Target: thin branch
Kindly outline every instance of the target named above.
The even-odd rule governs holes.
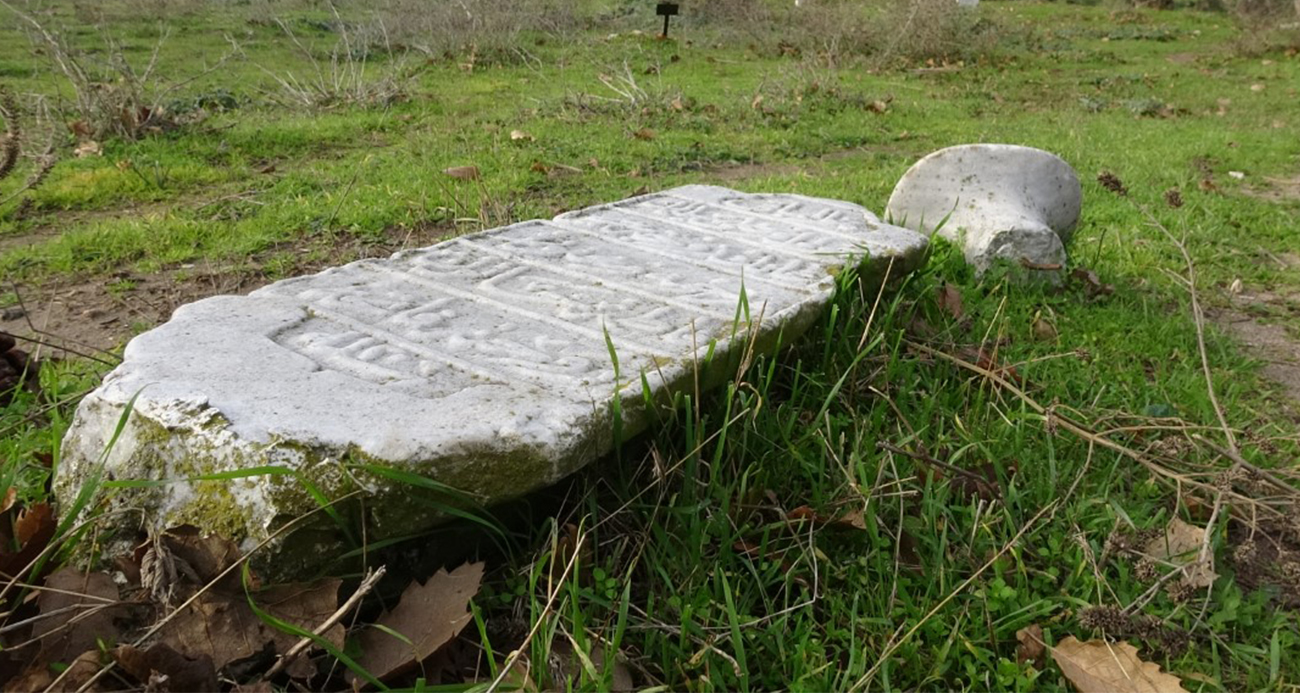
[[[529,645],[547,617],[553,609],[556,597],[562,591],[562,587],[570,574],[581,552],[582,546],[589,534],[585,533],[580,535],[572,548],[572,552],[563,572],[550,591],[544,609],[537,616],[531,629],[517,649],[511,652],[500,672],[486,689],[486,693],[493,693],[498,689],[505,678],[512,670],[524,651]]]
[[[1225,435],[1229,450],[1235,453],[1239,452],[1236,439],[1217,398],[1209,362],[1204,333],[1205,317],[1200,305],[1196,285],[1196,271],[1194,263],[1184,241],[1174,236],[1154,215],[1146,206],[1129,197],[1125,196],[1146,218],[1150,224],[1156,228],[1172,242],[1183,257],[1187,270],[1187,276],[1184,281],[1185,287],[1189,293],[1200,358],[1209,398]]]
[[[370,592],[386,572],[386,566],[381,566],[368,574],[350,598],[313,631],[314,637],[303,637],[288,650],[262,678],[266,680],[270,680],[282,671],[305,651],[320,637],[357,606],[364,596]]]
[[[877,441],[877,447],[909,458],[927,465],[945,470],[964,477],[970,480],[980,488],[996,495],[1001,495],[990,481],[978,474],[937,459],[924,453],[910,451],[891,444],[885,441]]]

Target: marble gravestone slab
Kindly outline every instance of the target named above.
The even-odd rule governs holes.
[[[646,427],[646,405],[701,382],[716,383],[734,373],[736,353],[752,342],[766,351],[788,342],[811,324],[832,295],[839,269],[854,263],[866,278],[903,275],[922,262],[927,240],[913,231],[891,226],[854,204],[785,194],[745,194],[718,187],[689,186],[560,215],[552,221],[530,221],[272,284],[243,297],[219,296],[182,306],[169,322],[132,340],[122,362],[82,404],[66,437],[55,486],[64,508],[98,469],[111,479],[171,480],[167,484],[117,489],[107,505],[142,509],[123,521],[161,528],[187,522],[253,544],[272,536],[277,527],[318,507],[314,493],[332,498],[361,488],[370,540],[411,533],[440,519],[419,491],[375,469],[391,468],[426,476],[484,503],[511,498],[558,480],[613,448],[615,396],[624,437]],[[272,552],[292,570],[335,548],[317,522],[305,541],[276,539]],[[134,406],[114,446],[108,444],[131,398]]]

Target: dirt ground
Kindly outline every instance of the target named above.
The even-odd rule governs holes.
[[[206,297],[225,294],[246,294],[279,278],[270,272],[265,264],[274,255],[282,258],[286,253],[303,258],[293,264],[291,275],[304,274],[362,259],[386,257],[402,249],[424,247],[456,233],[450,225],[441,223],[386,230],[382,240],[363,243],[354,239],[332,244],[314,238],[275,248],[234,265],[207,261],[174,267],[152,273],[126,271],[105,275],[65,278],[34,286],[10,286],[0,287],[17,295],[20,303],[0,309],[0,330],[29,343],[25,348],[32,352],[65,351],[77,355],[116,352],[133,336],[167,320],[177,307]],[[11,245],[32,235],[7,240]]]

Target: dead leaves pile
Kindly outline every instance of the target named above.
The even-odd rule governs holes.
[[[344,625],[354,623],[353,607],[363,602],[340,593],[344,583],[335,577],[304,583],[261,586],[234,542],[182,526],[159,535],[140,545],[133,555],[119,559],[112,574],[65,567],[47,575],[39,584],[14,582],[4,595],[11,606],[1,629],[0,679],[6,691],[48,690],[57,691],[145,690],[152,691],[270,691],[272,682],[314,690],[357,688],[378,682],[393,683],[415,674],[436,682],[420,665],[438,655],[471,620],[467,605],[479,590],[484,564],[476,563],[436,574],[424,584],[412,583],[396,602],[390,601],[375,625],[358,625],[349,633]],[[13,516],[5,507],[6,545],[20,548],[0,555],[0,565],[9,576],[19,573],[45,548],[54,532],[54,519],[47,505],[36,505]],[[352,661],[365,671],[354,676],[340,662]],[[348,659],[349,639],[358,654]]]
[[[1071,635],[1051,649],[1051,655],[1065,676],[1080,693],[1187,693],[1178,678],[1161,670],[1159,666],[1141,659],[1136,648],[1127,642],[1110,643],[1103,640],[1080,641]]]

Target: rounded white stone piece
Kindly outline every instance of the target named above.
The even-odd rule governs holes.
[[[969,144],[950,147],[933,152],[914,164],[900,179],[887,203],[886,216],[891,222],[927,234],[935,233],[960,245],[968,262],[982,273],[999,259],[1038,268],[1062,265],[1066,262],[1065,246],[1079,219],[1082,199],[1079,179],[1069,164],[1054,154],[1035,148],[1003,144]]]

